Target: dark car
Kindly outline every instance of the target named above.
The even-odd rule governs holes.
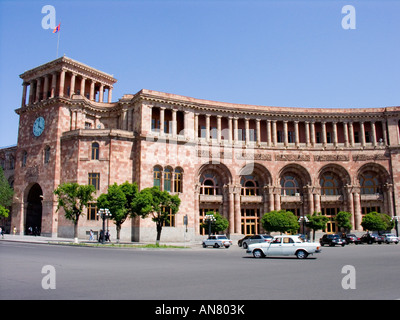
[[[272,237],[273,236],[261,234],[263,235],[254,235],[242,241],[242,245],[244,249],[248,249],[248,245],[255,243],[269,242],[274,238]]]
[[[360,238],[361,242],[362,243],[366,243],[371,244],[376,243],[381,244],[385,242],[385,237],[380,235],[376,233],[370,234],[371,233],[366,233]]]
[[[361,242],[360,238],[353,234],[346,234],[346,240],[348,244],[351,244],[352,243],[357,245],[361,243]]]
[[[242,246],[242,242],[247,239],[251,237],[251,235],[248,235],[243,238],[239,240],[238,241],[238,246],[241,247]]]
[[[321,239],[320,237],[320,242],[321,246],[324,246],[326,244],[330,246],[341,245],[341,246],[345,246],[346,244],[346,240],[345,240],[340,236],[336,234],[325,234]]]

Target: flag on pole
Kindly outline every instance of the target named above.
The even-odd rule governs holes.
[[[54,28],[53,33],[56,33],[60,31],[60,22],[56,28]]]

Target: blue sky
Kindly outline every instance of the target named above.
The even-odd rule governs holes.
[[[113,75],[118,81],[113,90],[113,101],[118,100],[123,94],[136,92],[143,88],[211,100],[269,106],[345,108],[400,106],[400,1],[370,0],[345,1],[331,0],[287,1],[282,0],[224,1],[179,0],[171,1],[136,0],[128,1],[36,1],[0,0],[0,146],[16,145],[18,132],[18,116],[14,110],[20,107],[22,91],[21,73],[56,58],[57,35],[42,28],[42,6],[49,5],[55,6],[57,23],[61,21],[59,53]],[[353,5],[356,11],[356,29],[346,30],[342,28],[342,8],[346,5]]]

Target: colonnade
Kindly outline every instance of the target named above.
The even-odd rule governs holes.
[[[99,91],[98,102],[104,102],[104,93],[108,88],[108,97],[107,102],[111,104],[112,98],[112,93],[113,87],[98,80],[81,75],[74,72],[62,69],[61,71],[55,71],[40,77],[23,82],[23,90],[21,107],[24,107],[28,104],[37,103],[41,101],[53,98],[57,96],[70,98],[75,94],[79,94],[87,98],[92,101],[95,101],[97,92]],[[27,103],[27,95],[30,96]],[[28,94],[28,86],[29,88],[29,95]]]

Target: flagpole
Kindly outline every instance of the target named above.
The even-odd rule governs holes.
[[[56,59],[58,58],[59,44],[60,36],[61,28],[59,28],[58,33],[57,49],[56,55]],[[61,21],[60,20],[59,26],[61,25]]]

